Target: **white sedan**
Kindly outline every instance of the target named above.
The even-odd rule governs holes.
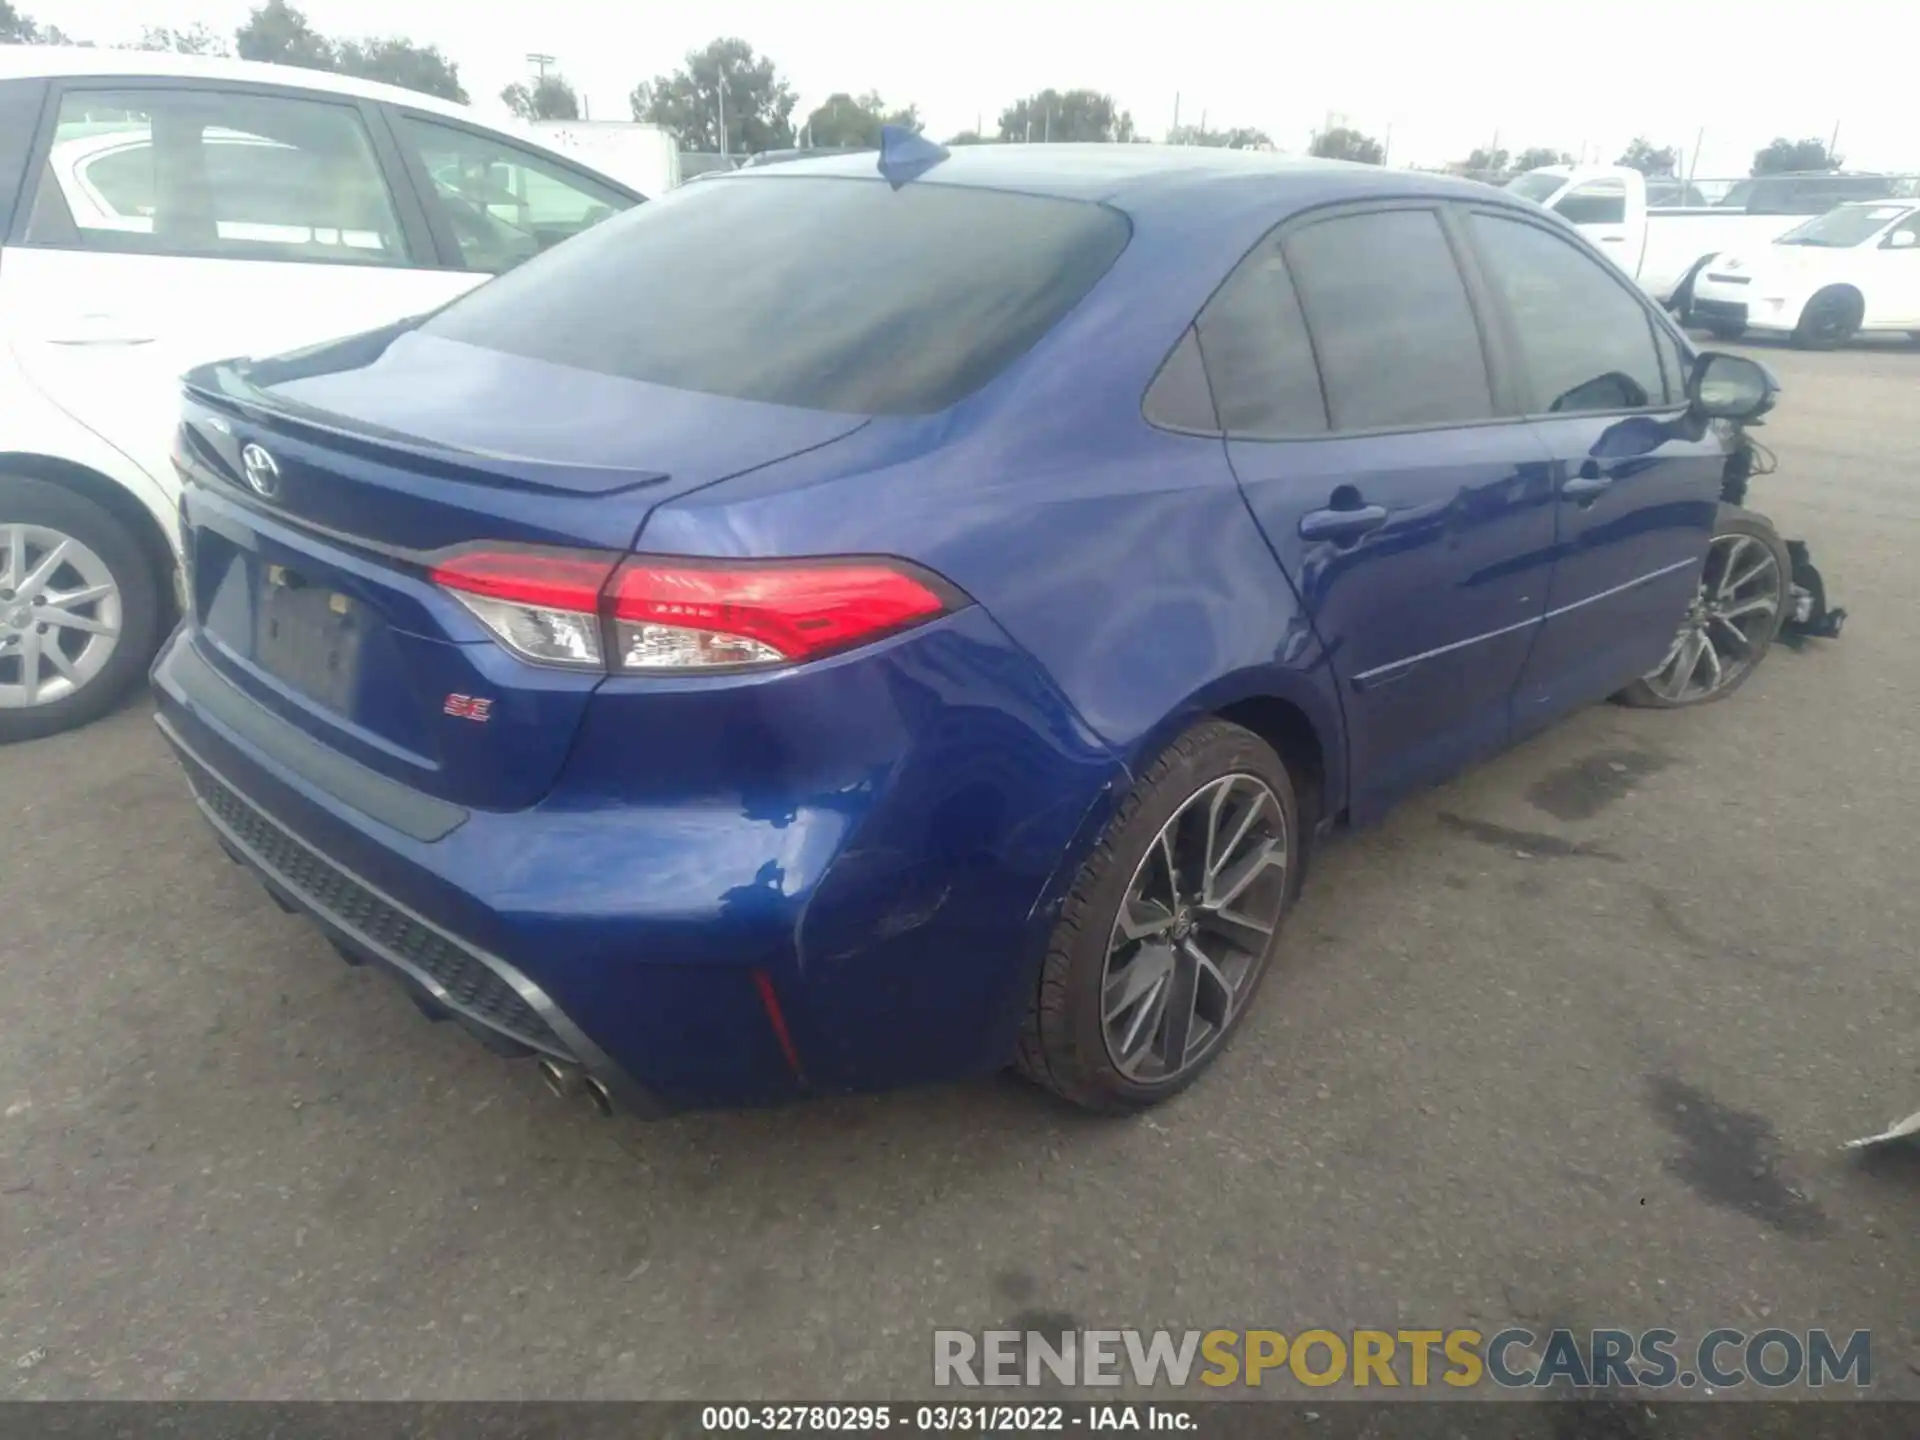
[[[1688,320],[1722,339],[1733,339],[1749,330],[1789,334],[1802,348],[1832,349],[1863,333],[1905,331],[1920,339],[1920,205],[1904,200],[1844,204],[1783,234],[1770,244],[1716,256],[1695,282]]]
[[[220,58],[0,45],[0,743],[51,733],[95,718],[138,683],[182,599],[175,524],[179,487],[171,461],[180,373],[206,360],[289,351],[426,312],[641,200],[639,191],[520,129],[485,123],[462,105],[343,76]]]

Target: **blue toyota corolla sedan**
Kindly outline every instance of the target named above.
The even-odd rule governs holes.
[[[1316,839],[1616,691],[1669,706],[1725,694],[1773,639],[1788,581],[1777,536],[1718,502],[1736,422],[1767,409],[1775,387],[1752,361],[1701,354],[1578,234],[1534,207],[1473,184],[1367,167],[1155,147],[912,145],[740,173],[640,206],[423,319],[285,357],[215,366],[190,376],[175,460],[184,476],[191,612],[155,666],[160,721],[221,844],[352,958],[397,971],[421,1005],[510,1055],[536,1056],[552,1084],[647,1112],[949,1079],[1011,1066],[1090,1109],[1133,1110],[1173,1094],[1216,1058],[1261,983]]]

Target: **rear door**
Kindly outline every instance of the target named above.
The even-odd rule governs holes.
[[[1474,209],[1465,220],[1482,278],[1516,361],[1520,401],[1552,465],[1555,562],[1544,619],[1515,696],[1515,730],[1524,734],[1570,709],[1602,698],[1651,668],[1663,655],[1695,591],[1716,513],[1726,459],[1721,434],[1690,415],[1685,396],[1686,349],[1635,288],[1565,233],[1513,210]]]
[[[1271,547],[1311,616],[1338,675],[1349,735],[1351,803],[1356,821],[1378,813],[1397,796],[1498,748],[1508,739],[1508,701],[1545,603],[1553,539],[1548,467],[1526,423],[1504,418],[1512,408],[1495,376],[1444,213],[1436,206],[1413,204],[1314,213],[1261,244],[1211,302],[1198,327],[1235,474]]]
[[[1904,326],[1920,331],[1920,211],[1916,211],[1882,237],[1869,252],[1872,274],[1866,289],[1869,323]]]
[[[178,405],[177,377],[196,364],[232,356],[273,354],[379,325],[439,306],[483,278],[442,265],[412,190],[390,184],[398,166],[375,107],[313,92],[267,87],[102,80],[53,85],[27,190],[0,273],[0,313],[7,315],[8,341],[30,382],[163,483],[172,483],[168,453]]]

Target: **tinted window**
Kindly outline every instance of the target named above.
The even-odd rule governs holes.
[[[1835,208],[1778,236],[1776,243],[1821,248],[1850,248],[1861,244],[1879,234],[1889,221],[1899,218],[1907,212],[1907,205],[1896,204],[1888,206],[1852,205]]]
[[[1199,337],[1222,426],[1227,433],[1253,438],[1323,433],[1328,428],[1327,413],[1312,348],[1295,289],[1278,244],[1268,240],[1247,258],[1211,301],[1198,322]]]
[[[1289,235],[1283,244],[1319,361],[1333,429],[1346,430],[1460,423],[1489,418],[1493,411],[1484,353],[1465,289],[1437,214],[1427,210],[1396,210],[1345,216],[1310,225]]]
[[[1525,380],[1531,389],[1530,411],[1555,413],[1639,408],[1664,402],[1665,385],[1648,314],[1604,262],[1592,258],[1566,239],[1523,221],[1476,213],[1471,222],[1484,258],[1488,283],[1505,301],[1516,327]]]
[[[383,264],[404,264],[410,259],[385,181],[356,108],[346,105],[229,93],[171,91],[67,92],[62,103],[27,238],[34,243],[142,252]]]
[[[1143,410],[1150,423],[1173,430],[1217,433],[1219,425],[1194,331],[1190,329],[1168,358],[1146,394]]]
[[[490,137],[409,116],[401,119],[402,140],[414,151],[433,187],[434,197],[458,244],[466,268],[491,273],[502,272],[634,205],[629,197],[586,176]]]
[[[1103,275],[1127,243],[1130,228],[1120,214],[1097,204],[929,183],[893,189],[883,180],[783,176],[774,168],[763,176],[681,187],[472,292],[427,322],[426,333],[555,363],[719,395],[850,413],[925,413],[943,409],[990,379],[1043,336]]]
[[[1617,180],[1602,180],[1585,184],[1565,195],[1552,208],[1572,225],[1625,223],[1626,195],[1624,182]]]

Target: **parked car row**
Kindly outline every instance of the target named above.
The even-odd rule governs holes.
[[[1717,255],[1766,253],[1764,247],[1838,206],[1872,201],[1879,207],[1920,205],[1914,177],[1828,173],[1761,177],[1736,183],[1711,206],[1660,204],[1655,188],[1664,185],[1626,167],[1550,166],[1516,176],[1504,188],[1538,203],[1584,231],[1653,297],[1682,315],[1691,307],[1700,275]],[[1907,311],[1901,271],[1875,276],[1872,285],[1851,281],[1862,302],[1824,296],[1821,307],[1842,317],[1856,308],[1861,318],[1854,328],[1906,328],[1914,322]],[[1790,333],[1798,329],[1798,311],[1783,328]],[[1834,333],[1830,323],[1817,327],[1822,334]]]

